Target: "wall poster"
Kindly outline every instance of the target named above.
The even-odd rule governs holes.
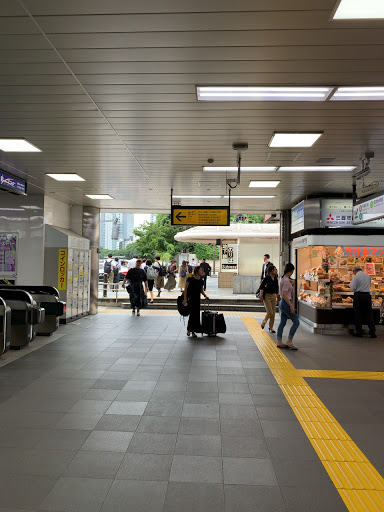
[[[18,234],[0,233],[0,275],[16,275],[17,267],[17,254]]]
[[[58,252],[58,284],[57,288],[59,291],[62,290],[66,290],[67,278],[67,249],[63,248],[61,248]]]
[[[221,268],[221,272],[238,272],[238,244],[231,244],[223,243],[221,246],[221,262],[220,266]]]

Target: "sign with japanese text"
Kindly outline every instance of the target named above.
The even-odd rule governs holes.
[[[226,226],[230,224],[229,207],[193,207],[173,206],[172,209],[171,221],[172,225],[217,226]]]
[[[221,257],[220,268],[221,272],[238,272],[238,248],[237,244],[231,244],[223,243],[221,246]]]
[[[354,206],[353,209],[353,224],[359,224],[378,219],[384,218],[384,195],[380,195],[378,196]]]
[[[10,175],[1,170],[0,171],[0,188],[17,194],[26,195],[27,189],[27,184],[25,181]]]
[[[67,264],[67,249],[59,249],[58,256],[58,284],[57,288],[59,291],[62,290],[66,290],[66,286]]]
[[[342,247],[345,257],[350,258],[348,257],[363,258],[369,257],[384,258],[384,245],[381,247],[356,247],[352,246],[346,247]]]
[[[291,233],[294,233],[300,231],[304,229],[304,200],[297,205],[293,208],[291,210]]]
[[[322,212],[321,217],[321,224],[323,227],[332,226],[348,226],[352,225],[352,212],[353,204],[352,199],[323,199],[321,203],[321,208]]]

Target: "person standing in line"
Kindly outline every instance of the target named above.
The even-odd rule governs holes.
[[[269,332],[273,333],[277,332],[273,328],[274,324],[276,309],[276,305],[279,291],[279,286],[276,267],[273,265],[268,266],[268,273],[262,282],[260,286],[260,298],[264,303],[266,311],[266,315],[261,325],[263,330],[269,319]]]
[[[269,266],[273,265],[273,264],[270,260],[270,256],[269,254],[265,254],[263,258],[264,258],[264,262],[262,267],[261,278],[261,283],[263,280],[268,274],[267,270]]]
[[[351,281],[350,287],[354,292],[353,306],[355,319],[355,332],[353,335],[357,337],[362,337],[363,333],[362,328],[363,324],[367,324],[369,328],[369,333],[371,338],[377,338],[376,329],[373,316],[372,303],[370,291],[371,284],[371,280],[370,276],[363,272],[361,267],[357,266],[353,269],[354,276]]]
[[[136,253],[128,262],[127,267],[128,265],[128,269],[135,268],[136,266],[136,262],[138,258],[138,256]]]
[[[157,272],[155,268],[154,268],[152,264],[152,260],[148,259],[146,261],[146,272],[148,283],[148,291],[149,289],[151,299],[149,303],[153,305],[153,289],[155,280],[157,276]]]
[[[117,290],[120,278],[121,266],[120,262],[118,257],[115,257],[113,263],[112,262],[113,278],[113,282],[115,291]]]
[[[203,258],[200,264],[204,271],[203,283],[203,287],[204,291],[206,291],[207,281],[207,277],[210,276],[211,268],[209,264],[207,263],[205,258]]]
[[[200,313],[200,297],[201,293],[208,301],[209,299],[203,289],[202,278],[204,274],[204,270],[200,266],[196,266],[193,271],[193,277],[188,277],[184,291],[184,298],[183,305],[185,306],[188,304],[190,312],[188,321],[187,332],[187,336],[197,337],[197,332],[201,332]]]
[[[284,273],[280,281],[280,296],[281,298],[279,303],[280,313],[280,323],[277,330],[277,347],[283,349],[297,350],[297,347],[293,343],[293,338],[300,323],[298,316],[296,315],[294,306],[292,301],[293,291],[293,285],[290,278],[294,272],[295,268],[292,263],[287,263],[284,269]],[[288,319],[292,320],[292,326],[291,326],[286,344],[282,342],[283,331]]]
[[[176,269],[177,271],[176,263],[174,260],[170,260],[170,264],[168,268],[168,277],[167,282],[164,288],[170,292],[175,288],[177,284],[176,281]]]
[[[180,292],[183,292],[184,287],[185,288],[188,271],[187,262],[184,260],[183,260],[179,268],[179,284]]]
[[[135,309],[137,309],[137,316],[140,317],[140,310],[147,307],[147,300],[146,296],[148,291],[148,283],[147,276],[143,269],[141,269],[142,259],[137,259],[135,268],[131,268],[127,273],[127,275],[124,279],[122,286],[125,286],[126,281],[129,281],[127,288],[130,298],[130,302],[132,310],[132,315],[135,316]],[[143,286],[143,282],[145,285],[145,292]]]
[[[104,263],[104,272],[107,276],[107,281],[110,285],[110,289],[113,290],[114,285],[113,284],[114,277],[113,268],[113,257],[112,253],[109,253],[107,258],[105,262]]]
[[[161,259],[160,255],[156,255],[155,258],[155,262],[153,265],[157,272],[157,277],[156,277],[154,285],[158,292],[157,297],[160,297],[162,287],[163,289],[164,287],[164,277],[166,273],[166,269],[165,268],[161,263]]]

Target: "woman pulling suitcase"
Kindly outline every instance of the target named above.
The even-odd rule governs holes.
[[[200,313],[200,295],[202,294],[205,298],[209,300],[203,288],[203,281],[204,271],[202,267],[196,266],[193,270],[193,276],[188,278],[184,290],[184,298],[183,305],[185,306],[188,304],[190,311],[187,329],[187,336],[197,337],[197,332],[201,332]]]

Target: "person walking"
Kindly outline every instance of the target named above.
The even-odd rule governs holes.
[[[267,271],[268,267],[273,265],[273,264],[270,260],[270,256],[269,254],[265,254],[263,258],[264,258],[264,262],[262,267],[261,276],[261,282],[262,282],[264,278],[268,275]]]
[[[104,263],[104,272],[107,276],[107,281],[103,281],[110,284],[110,289],[113,290],[114,284],[113,286],[113,281],[114,277],[112,265],[113,265],[113,257],[112,253],[109,253],[107,258],[105,262]]]
[[[277,332],[273,329],[274,325],[277,299],[279,291],[279,286],[276,267],[274,265],[270,265],[267,270],[268,272],[267,276],[265,277],[260,286],[260,298],[264,303],[266,311],[266,315],[261,325],[263,330],[269,319],[269,332],[273,333]]]
[[[362,337],[363,333],[362,328],[363,324],[367,324],[369,328],[369,333],[371,338],[377,338],[376,331],[373,315],[372,304],[370,290],[371,284],[371,280],[370,276],[363,272],[361,267],[357,266],[353,269],[354,278],[353,277],[349,286],[354,292],[353,306],[355,319],[355,332],[353,335],[357,337]]]
[[[175,279],[176,274],[177,266],[176,268],[176,263],[174,260],[170,260],[170,264],[168,268],[168,277],[167,282],[164,287],[167,291],[171,292],[176,286],[176,277]]]
[[[120,279],[121,265],[118,257],[115,257],[113,262],[112,263],[113,278],[114,290],[116,291],[118,288],[119,281]]]
[[[157,297],[160,297],[162,287],[163,289],[164,287],[164,277],[166,274],[166,270],[164,266],[161,262],[161,259],[160,255],[156,255],[155,258],[155,262],[153,265],[157,272],[157,277],[156,277],[154,285],[158,292]]]
[[[296,315],[294,306],[292,301],[293,289],[293,285],[290,278],[294,272],[295,268],[292,263],[287,263],[284,269],[283,275],[280,281],[280,296],[281,298],[279,303],[280,313],[280,323],[277,330],[277,347],[283,349],[297,350],[297,347],[293,343],[293,338],[298,327],[299,327],[300,323],[298,316]],[[286,344],[282,342],[283,331],[288,319],[292,320],[292,326],[291,326]]]
[[[183,260],[179,268],[179,284],[180,292],[183,292],[184,287],[185,288],[188,271],[187,262],[184,260]]]
[[[193,268],[188,259],[186,262],[188,270],[187,278],[193,276]]]
[[[138,258],[138,255],[136,254],[129,260],[128,261],[128,265],[127,263],[128,269],[133,268],[137,267],[136,266],[136,262]]]
[[[183,304],[184,306],[188,305],[190,311],[187,328],[187,336],[197,337],[197,332],[201,332],[200,313],[200,297],[201,293],[208,301],[209,299],[203,289],[203,285],[202,278],[204,274],[204,270],[200,266],[196,266],[193,271],[193,277],[188,277],[184,291],[184,299]]]
[[[151,299],[149,303],[153,305],[153,289],[155,280],[157,276],[157,272],[155,268],[154,268],[152,264],[152,260],[148,259],[146,261],[146,272],[148,283],[148,291],[149,289]]]
[[[126,281],[129,281],[127,288],[130,298],[130,302],[132,310],[132,315],[135,316],[135,308],[137,311],[137,316],[140,317],[140,310],[147,307],[147,300],[146,295],[148,291],[148,283],[147,276],[143,269],[141,269],[142,259],[137,259],[135,268],[131,268],[127,273],[127,276],[124,278],[122,286],[125,286]],[[145,292],[143,286],[143,282],[145,285]]]
[[[203,258],[200,264],[204,271],[203,283],[203,287],[204,291],[206,291],[207,279],[208,276],[210,276],[211,270],[211,268],[209,264],[207,263],[205,258]]]

